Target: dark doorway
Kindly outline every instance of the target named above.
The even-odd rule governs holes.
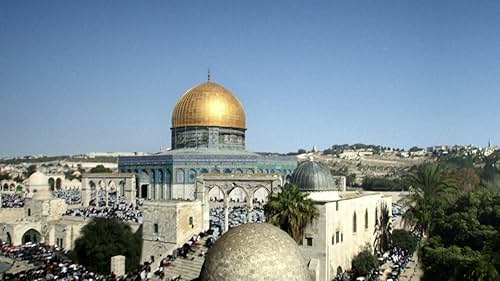
[[[148,187],[148,185],[146,184],[142,185],[141,186],[141,198],[146,199],[147,199]]]
[[[22,243],[25,244],[29,242],[36,243],[40,242],[41,238],[41,234],[37,231],[33,229],[29,229],[31,230],[26,231],[22,238]]]

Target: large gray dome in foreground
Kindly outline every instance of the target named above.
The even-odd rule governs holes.
[[[259,223],[250,223],[241,225],[228,231],[217,240],[215,244],[208,252],[200,274],[200,281],[234,281],[238,280],[257,281],[265,280],[268,281],[311,281],[306,264],[295,241],[286,233],[280,229],[269,224]]]
[[[312,158],[307,161],[305,161],[299,164],[294,171],[290,179],[290,183],[295,184],[303,191],[327,191],[338,190],[333,177],[328,167],[321,163],[315,162]]]

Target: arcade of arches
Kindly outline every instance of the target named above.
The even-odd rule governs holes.
[[[135,204],[136,200],[136,179],[134,174],[120,173],[107,173],[105,174],[84,174],[82,178],[82,202],[83,206],[109,206],[112,201],[119,197],[121,197],[131,204]]]
[[[209,174],[197,176],[196,187],[196,199],[201,200],[202,204],[205,230],[209,228],[209,209],[210,201],[220,201],[224,210],[224,231],[228,230],[229,214],[229,208],[232,203],[244,204],[247,209],[247,222],[251,222],[251,214],[253,210],[255,202],[262,202],[266,200],[269,194],[278,193],[283,183],[281,176],[277,175],[255,174],[236,174],[226,175]]]

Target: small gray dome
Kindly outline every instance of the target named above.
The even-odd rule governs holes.
[[[297,185],[301,190],[306,191],[329,191],[338,190],[333,177],[328,167],[323,164],[316,162],[311,158],[310,160],[302,162],[296,168],[291,176],[290,183]]]
[[[306,263],[295,241],[286,233],[280,229],[272,225],[263,223],[250,223],[241,225],[228,231],[217,240],[215,244],[208,252],[200,274],[200,281],[231,281],[240,280],[255,281],[259,280],[274,281],[311,281]]]

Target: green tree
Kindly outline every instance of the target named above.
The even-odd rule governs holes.
[[[308,223],[319,217],[319,212],[311,199],[307,198],[307,193],[303,193],[295,184],[285,184],[281,192],[269,197],[268,203],[264,207],[264,208],[268,222],[279,227],[290,235],[297,243],[301,243],[304,235],[304,230]]]
[[[483,281],[500,280],[500,189],[477,188],[477,190],[467,193],[462,193],[454,204],[439,206],[435,213],[433,225],[429,232],[429,237],[419,252],[425,274],[423,280],[479,280]]]
[[[357,178],[356,174],[352,173],[346,176],[346,185],[349,186],[354,186],[356,183],[356,176]]]
[[[297,153],[299,154],[303,154],[306,153],[306,150],[301,148],[300,150],[299,148]]]
[[[470,192],[474,190],[479,187],[480,181],[480,175],[476,172],[474,168],[460,168],[458,169],[454,169],[450,172],[450,176],[455,183],[458,191],[463,192]]]
[[[484,167],[482,170],[481,177],[481,183],[486,186],[499,187],[500,185],[500,172],[498,168],[496,166],[496,161],[493,159],[486,159]]]
[[[112,169],[106,168],[102,165],[98,165],[93,168],[91,168],[90,173],[109,173],[113,172],[110,170]]]
[[[395,247],[403,249],[411,253],[413,253],[416,249],[418,242],[418,238],[411,233],[410,231],[402,229],[395,229],[392,233],[392,246]]]
[[[0,180],[11,180],[11,176],[7,173],[0,173]]]
[[[435,163],[428,163],[420,166],[414,171],[408,174],[404,178],[404,182],[409,188],[410,194],[401,200],[402,204],[406,207],[406,211],[403,215],[403,220],[406,225],[409,225],[423,234],[426,234],[431,225],[433,212],[442,204],[448,201],[456,189],[452,181],[444,175],[443,171],[440,165]]]
[[[359,253],[353,258],[352,263],[352,269],[356,275],[357,276],[367,276],[370,272],[378,267],[378,261],[376,257],[371,253],[371,250],[367,249]]]
[[[24,172],[23,173],[24,178],[28,178],[34,173],[37,171],[37,166],[35,165],[31,165],[29,166],[28,166],[27,170]]]
[[[23,179],[22,177],[18,175],[18,176],[15,177],[14,180],[15,181],[18,183],[20,183],[24,180]]]
[[[75,241],[74,256],[78,263],[82,264],[90,270],[103,274],[110,274],[110,260],[112,256],[118,255],[122,255],[126,256],[126,270],[131,271],[135,269],[139,263],[142,249],[142,232],[140,228],[134,235],[129,225],[122,221],[116,219],[96,218],[82,228],[81,237]]]
[[[410,152],[416,152],[422,150],[422,149],[416,146],[414,146],[410,148],[409,151]]]
[[[392,231],[391,216],[388,209],[387,204],[383,203],[380,208],[381,212],[379,217],[377,219],[375,229],[375,233],[374,248],[376,252],[382,253],[389,250],[392,237]]]

